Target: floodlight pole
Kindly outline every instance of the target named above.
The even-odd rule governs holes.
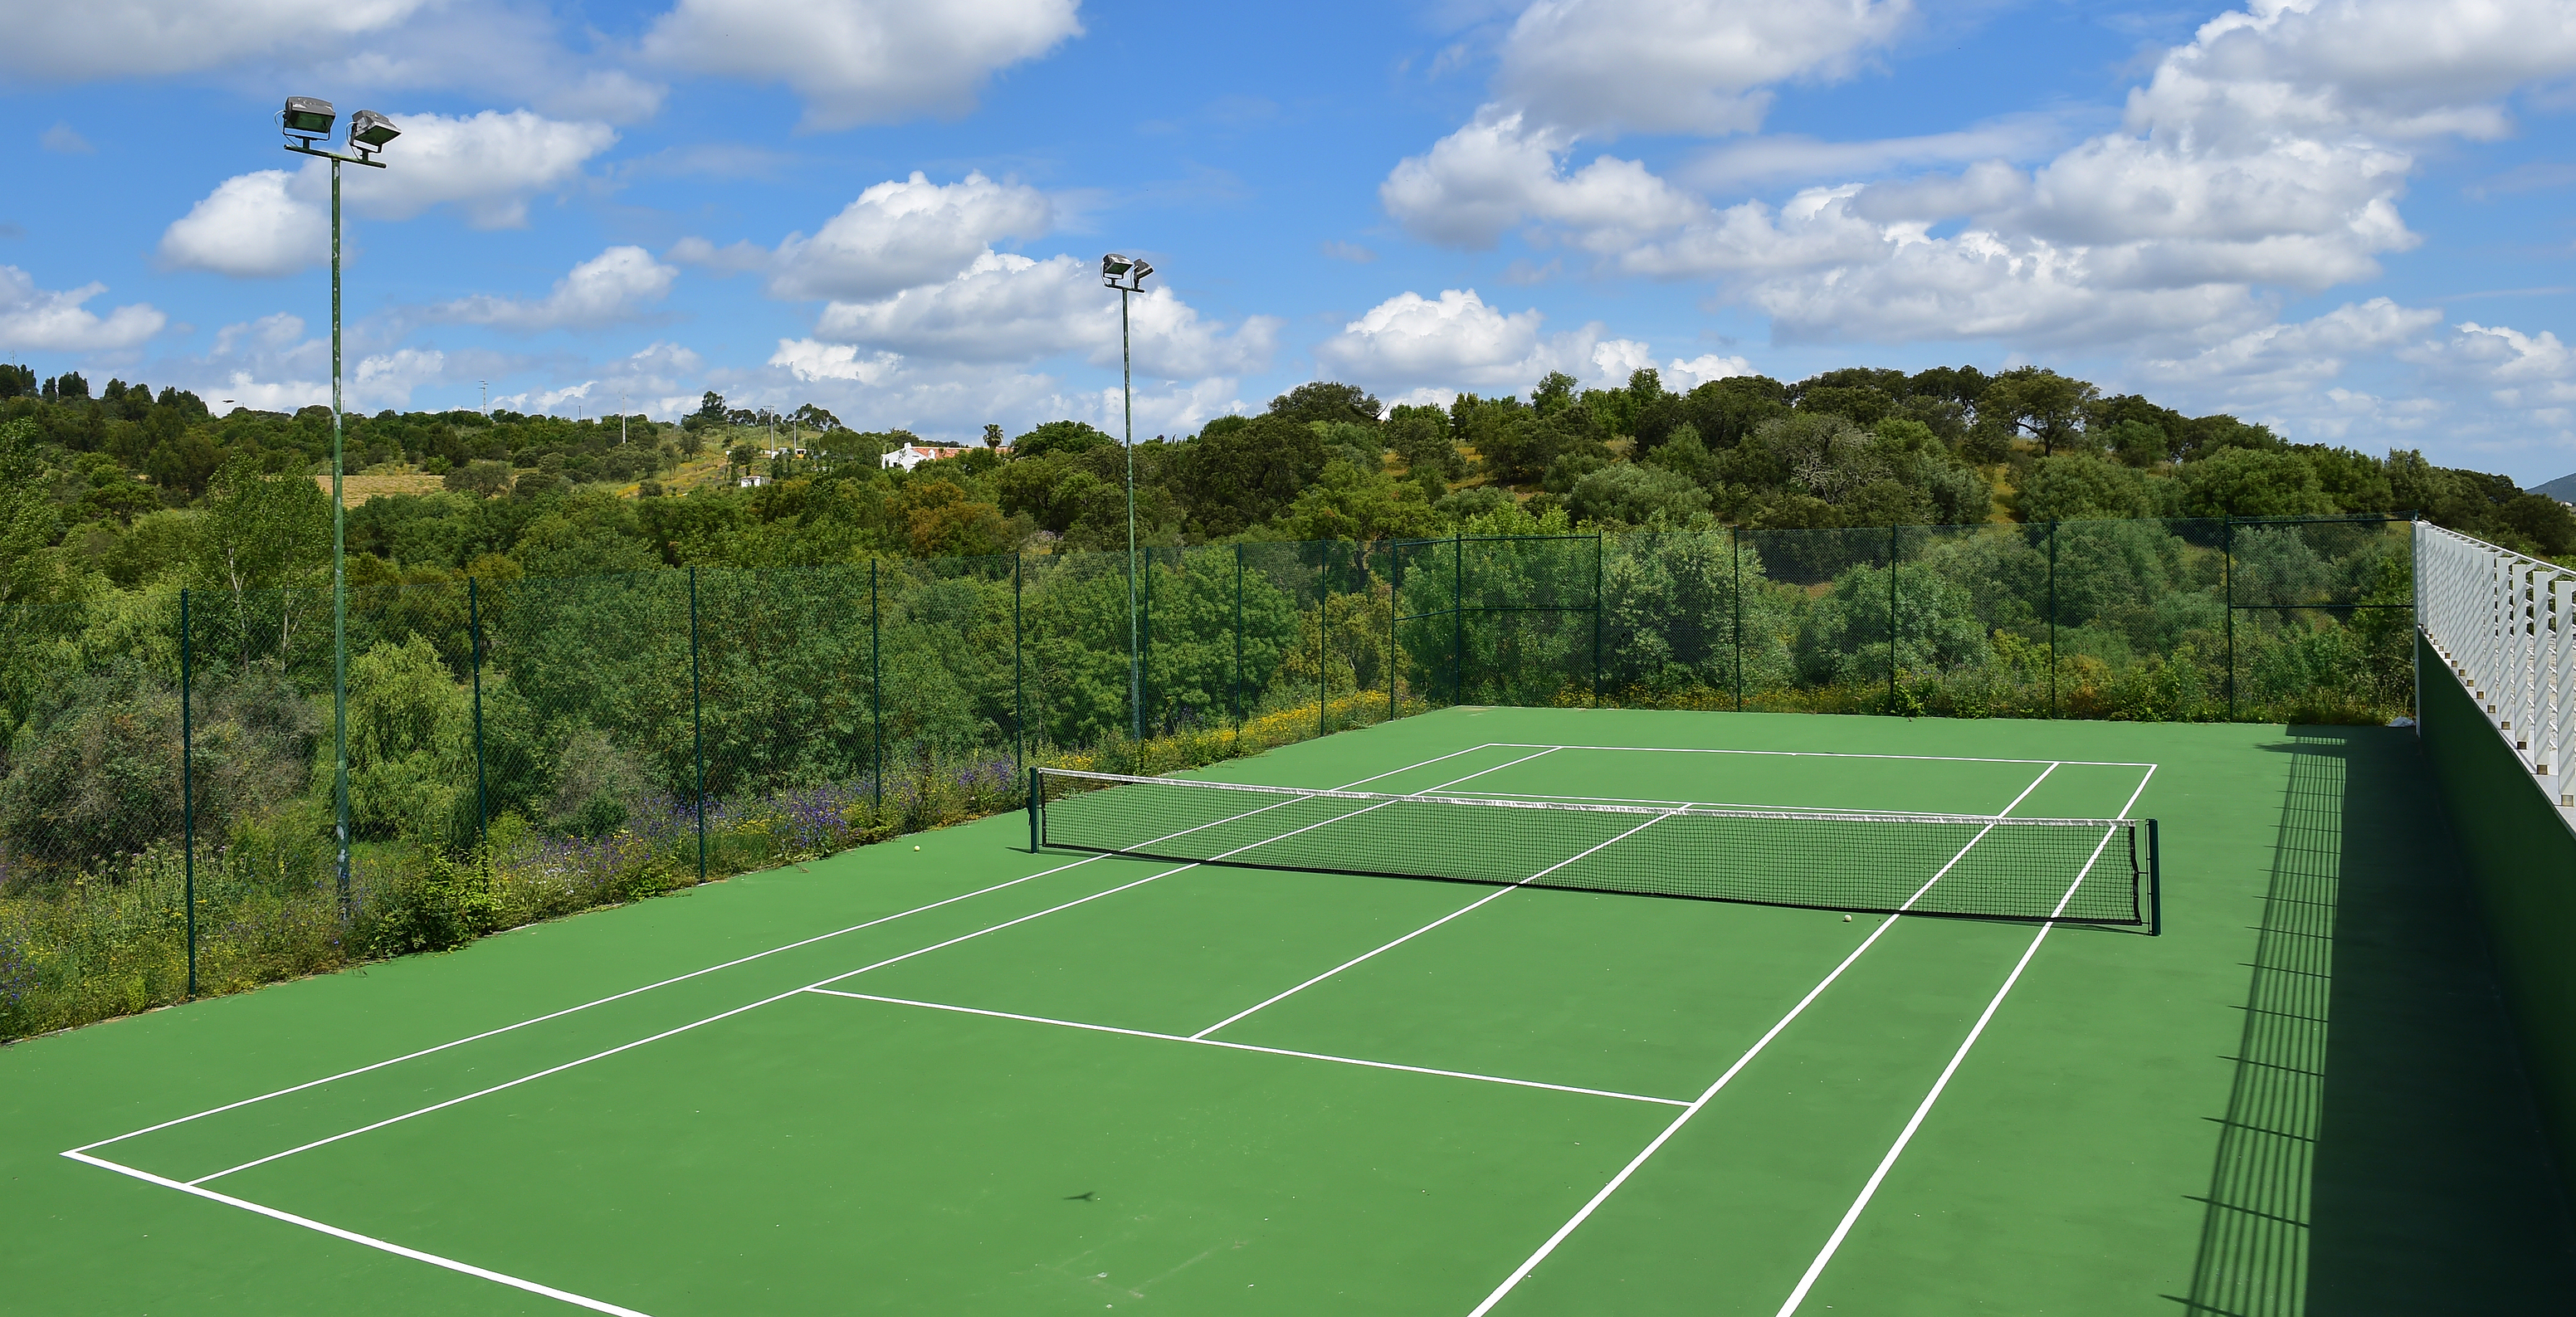
[[[1132,357],[1129,332],[1129,298],[1154,271],[1149,263],[1113,253],[1103,258],[1103,284],[1121,292],[1122,388],[1127,473],[1128,583],[1131,644],[1131,734],[1140,743],[1145,735],[1141,633],[1138,604],[1138,552],[1135,517],[1134,443],[1132,395]]]
[[[331,161],[331,211],[332,509],[333,687],[335,888],[342,924],[352,916],[351,830],[347,736],[347,680],[342,332],[342,250],[341,165],[349,162],[382,169],[386,166],[364,155],[348,156],[313,148],[310,138],[286,144],[287,151],[320,157]]]

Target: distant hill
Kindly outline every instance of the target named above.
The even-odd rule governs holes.
[[[2547,495],[2563,502],[2576,503],[2576,473],[2572,473],[2535,487],[2528,491]]]

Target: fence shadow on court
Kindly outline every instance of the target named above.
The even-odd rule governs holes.
[[[2271,877],[2261,905],[2243,1025],[2188,1298],[2174,1295],[2192,1314],[2256,1317],[2392,1313],[2557,1311],[2576,1280],[2576,1222],[2557,1186],[2456,859],[2411,734],[2391,729],[2299,727],[2278,747],[2290,759]]]

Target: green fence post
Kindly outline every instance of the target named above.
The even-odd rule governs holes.
[[[2058,532],[2060,523],[2053,520],[2048,523],[2048,570],[2047,585],[2050,670],[2049,675],[2049,715],[2053,720],[2058,714],[2058,633],[2057,580]]]
[[[879,594],[879,560],[872,558],[870,564],[870,581],[871,667],[870,671],[872,760],[872,819],[881,822],[885,757],[882,718],[881,616]]]
[[[1889,611],[1888,637],[1890,644],[1888,699],[1888,709],[1891,714],[1897,710],[1898,664],[1898,653],[1901,631],[1898,621],[1898,592],[1897,569],[1899,548],[1897,527],[1891,524],[1888,537]]]
[[[2237,702],[2234,631],[2234,613],[2232,544],[2234,519],[2231,515],[2223,521],[2222,542],[2223,567],[2222,573],[2225,608],[2225,648],[2226,670],[2225,689],[2228,721],[2235,721]]]
[[[477,845],[488,842],[488,801],[481,675],[483,656],[479,617],[479,587],[475,578],[469,576],[469,638],[472,680],[475,772],[477,783]]]
[[[1136,658],[1135,697],[1137,704],[1136,722],[1140,747],[1149,725],[1145,713],[1150,701],[1150,659],[1152,644],[1151,608],[1153,592],[1155,547],[1149,546],[1141,550],[1142,560],[1137,569],[1142,575],[1139,640]]]
[[[1728,527],[1733,570],[1732,611],[1732,642],[1734,653],[1734,690],[1736,712],[1744,709],[1744,667],[1741,534],[1737,528]]]
[[[1320,543],[1318,582],[1318,737],[1328,734],[1328,705],[1329,691],[1326,667],[1329,660],[1329,603],[1331,592],[1330,575],[1333,541],[1325,541]]]
[[[1592,610],[1592,705],[1597,708],[1601,705],[1603,654],[1603,585],[1606,536],[1596,531]]]
[[[1026,715],[1022,631],[1023,555],[1015,551],[1013,580],[1014,590],[1014,670],[1015,764],[1025,767]]]
[[[1244,720],[1241,693],[1243,670],[1244,630],[1243,612],[1244,546],[1239,542],[1234,546],[1235,566],[1234,599],[1234,666],[1230,697],[1235,721],[1239,729]]]
[[[1463,703],[1464,633],[1463,626],[1463,533],[1453,533],[1453,608],[1452,707]]]
[[[197,993],[197,951],[193,832],[194,812],[193,777],[193,734],[191,688],[192,672],[190,590],[183,588],[180,597],[180,650],[182,721],[184,890],[187,973],[186,995],[192,999]]]
[[[698,589],[698,569],[694,565],[689,568],[689,609],[695,791],[695,815],[698,857],[698,878],[702,884],[707,876],[706,804],[706,780],[703,745],[702,689]]]
[[[1398,652],[1397,619],[1400,609],[1403,565],[1398,541],[1383,541],[1390,562],[1388,575],[1390,583],[1388,644],[1386,653],[1388,692],[1387,720],[1392,721],[1397,717],[1398,700],[1397,685]]]

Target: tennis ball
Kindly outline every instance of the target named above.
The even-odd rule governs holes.
[[[921,848],[919,845],[915,845],[912,849],[917,852],[921,850]]]
[[[1852,922],[1853,917],[1849,914],[1845,914],[1843,917],[1843,922]]]

